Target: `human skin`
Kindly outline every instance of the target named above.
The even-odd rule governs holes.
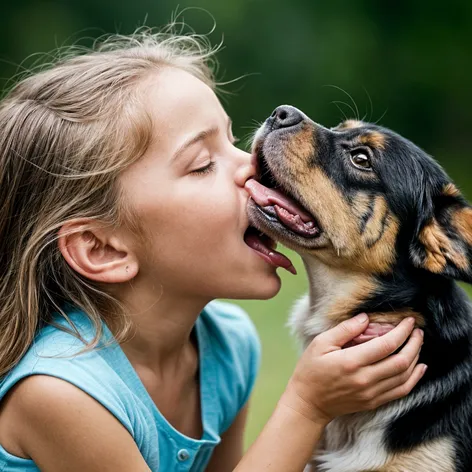
[[[88,219],[70,221],[60,230],[59,249],[70,266],[85,277],[100,283],[119,298],[128,309],[136,327],[136,335],[121,346],[158,408],[175,428],[191,437],[199,437],[202,431],[199,390],[196,380],[198,351],[191,335],[194,324],[203,307],[214,298],[265,299],[276,296],[281,284],[275,267],[264,260],[243,241],[248,224],[246,209],[249,197],[244,183],[256,174],[253,157],[235,146],[228,117],[213,91],[193,76],[180,70],[169,68],[149,76],[140,86],[144,103],[153,125],[153,139],[145,154],[122,174],[119,182],[146,235],[145,242],[125,226],[116,230],[97,224],[92,230]],[[407,340],[414,327],[406,320],[386,335],[359,346],[342,349],[344,345],[365,332],[368,322],[353,319],[317,337],[301,358],[273,415],[256,442],[243,458],[242,441],[246,409],[242,411],[215,451],[209,471],[251,470],[298,471],[308,459],[326,424],[337,415],[371,408],[409,393],[422,374],[424,366],[415,366],[422,341],[420,332],[416,330],[400,353],[389,356]],[[148,469],[129,434],[108,411],[83,392],[61,380],[35,375],[22,381],[9,402],[9,425],[15,425],[15,438],[9,449],[32,458],[46,471],[60,471],[66,462],[70,471],[144,471]],[[67,445],[78,442],[91,453],[84,457]],[[79,413],[90,412],[85,418]]]

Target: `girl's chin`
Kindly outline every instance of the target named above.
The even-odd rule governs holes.
[[[244,299],[265,300],[275,297],[281,289],[281,280],[274,268],[272,273],[267,273],[248,278],[248,282],[252,282],[247,285],[247,288],[242,295],[236,298]]]

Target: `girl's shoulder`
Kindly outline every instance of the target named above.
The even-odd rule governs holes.
[[[139,387],[140,383],[137,375],[133,375],[132,368],[118,344],[113,342],[111,334],[103,323],[103,332],[98,348],[85,350],[86,344],[95,338],[96,330],[93,324],[84,312],[77,310],[66,313],[71,323],[64,318],[54,317],[55,325],[44,326],[38,333],[29,349],[16,366],[5,376],[0,379],[0,402],[10,393],[15,394],[12,389],[22,381],[38,375],[51,377],[66,381],[86,393],[109,411],[126,429],[133,438],[142,455],[153,470],[158,470],[159,454],[157,447],[157,431],[151,408],[141,397]],[[39,470],[31,460],[14,456],[0,446],[0,470],[22,470],[35,471]],[[47,383],[42,392],[61,385],[53,380],[43,378]],[[79,336],[74,335],[74,330]]]
[[[120,371],[126,361],[119,353],[121,349],[112,339],[111,334],[103,323],[102,326],[104,330],[98,348],[86,350],[87,343],[94,339],[96,329],[87,315],[79,310],[67,312],[69,320],[61,317],[54,317],[54,324],[49,324],[43,327],[37,334],[33,343],[17,365],[6,375],[0,379],[0,402],[9,391],[20,381],[32,375],[47,375],[64,380],[84,391],[108,409],[126,428],[130,433],[135,432],[136,417],[139,413],[139,407],[136,403],[136,394],[132,386],[126,382]]]

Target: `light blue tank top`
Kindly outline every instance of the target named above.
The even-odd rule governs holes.
[[[17,382],[27,376],[37,374],[50,375],[70,382],[93,397],[112,413],[131,434],[147,464],[153,472],[204,471],[214,449],[220,442],[222,433],[227,430],[249,397],[255,381],[260,361],[260,344],[254,326],[244,311],[235,305],[217,301],[207,305],[196,322],[196,334],[199,352],[200,389],[203,431],[201,440],[187,437],[172,427],[160,413],[125,354],[116,342],[103,348],[75,355],[83,347],[83,343],[75,337],[55,327],[48,325],[39,332],[33,344],[17,366],[0,380],[0,401]],[[38,468],[33,461],[17,457],[7,452],[0,444],[0,472],[39,472]],[[93,328],[87,316],[79,309],[67,308],[68,315],[86,341],[93,338]],[[114,339],[104,323],[104,342]],[[66,327],[71,326],[61,317],[56,320]]]

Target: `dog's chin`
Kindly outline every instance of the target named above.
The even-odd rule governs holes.
[[[250,225],[254,227],[258,230],[267,235],[272,239],[281,243],[287,247],[297,252],[303,252],[321,249],[327,246],[327,241],[325,236],[319,228],[317,232],[311,235],[305,235],[299,234],[292,229],[286,226],[278,217],[274,209],[269,206],[264,207],[257,204],[254,200],[250,200],[248,204],[248,214]]]

